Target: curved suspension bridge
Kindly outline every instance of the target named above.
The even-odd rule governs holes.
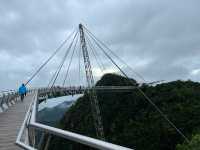
[[[17,91],[5,91],[1,93],[0,98],[0,150],[8,150],[25,149],[30,150],[43,149],[47,150],[52,136],[55,135],[77,143],[83,144],[96,149],[115,150],[129,150],[132,148],[129,148],[106,142],[106,138],[104,134],[104,130],[101,115],[101,111],[96,93],[96,91],[121,91],[125,92],[133,90],[138,90],[145,98],[171,126],[175,128],[178,133],[187,141],[188,141],[187,137],[181,132],[153,102],[140,88],[140,86],[135,84],[128,76],[122,68],[117,62],[116,59],[144,82],[146,82],[142,76],[135,72],[132,68],[101,41],[90,31],[84,26],[80,24],[78,29],[71,33],[67,38],[40,67],[36,71],[25,84],[28,86],[30,83],[41,71],[58,53],[64,47],[69,43],[64,55],[57,69],[50,80],[48,84],[45,88],[29,88],[27,95],[25,98],[24,102],[21,102]],[[68,131],[63,130],[46,125],[37,122],[38,106],[42,102],[53,97],[86,93],[86,91],[89,95],[93,119],[96,132],[97,139],[96,139],[82,135]],[[106,57],[118,70],[118,72],[130,81],[129,86],[95,86],[95,80],[90,60],[91,54],[102,73],[106,72],[103,62]],[[81,57],[82,55],[86,79],[87,86],[74,85],[76,86],[65,86],[68,80],[68,85],[71,85],[70,80],[70,68],[72,64],[76,49],[78,49],[77,54],[78,61],[77,66],[78,81],[81,81]],[[66,71],[63,81],[60,86],[56,86],[56,81],[57,83],[62,70]],[[68,68],[63,70],[66,60],[69,60],[67,67]],[[105,57],[101,58],[97,50],[98,49]],[[42,134],[38,137],[38,131]],[[44,141],[44,137],[48,137],[47,140]],[[80,47],[76,46],[79,42]],[[154,84],[155,82],[148,84]]]

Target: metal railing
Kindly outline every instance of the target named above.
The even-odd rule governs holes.
[[[78,86],[66,87],[62,87],[56,86],[58,87],[48,88],[42,88],[38,89],[40,92],[40,97],[39,103],[40,103],[44,100],[48,98],[55,97],[56,97],[57,93],[59,93],[58,96],[73,95],[78,94],[82,94],[88,91],[88,88],[83,86]],[[94,89],[98,92],[132,92],[134,88],[135,89],[137,88],[134,86],[96,86],[89,89]]]
[[[36,131],[39,131],[47,133],[51,135],[53,135],[64,138],[64,139],[68,140],[85,145],[89,146],[89,147],[98,149],[107,150],[132,150],[129,148],[124,147],[114,144],[110,143],[96,139],[82,135],[68,131],[60,129],[46,125],[39,123],[36,120],[37,113],[38,107],[38,90],[35,90],[34,93],[33,99],[26,114],[25,118],[19,132],[16,140],[16,144],[24,149],[31,150],[36,150],[38,146],[35,141],[36,139]],[[39,89],[41,90],[41,92],[45,90]]]
[[[6,91],[1,91],[0,94],[0,113],[4,112],[5,111],[11,106],[15,104],[19,99],[19,95],[17,91],[13,90],[10,90]]]

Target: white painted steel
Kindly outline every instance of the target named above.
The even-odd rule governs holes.
[[[26,114],[25,118],[19,131],[18,134],[16,141],[16,144],[20,146],[21,146],[23,145],[19,143],[21,143],[21,139],[25,130],[26,130],[26,126],[28,122],[27,122],[31,114],[32,109],[32,105],[33,105],[35,99],[35,95],[34,94],[33,99]]]
[[[105,150],[132,150],[132,149],[124,147],[110,143],[100,140],[85,136],[71,132],[67,131],[52,127],[38,123],[30,123],[30,126],[33,127],[34,127],[41,131],[44,131],[51,134],[68,139],[68,140],[83,144],[94,148]]]

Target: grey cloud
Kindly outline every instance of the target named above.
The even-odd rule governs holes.
[[[0,89],[11,88],[17,88],[18,85],[29,77],[46,57],[50,55],[53,51],[64,39],[71,30],[78,27],[78,23],[82,22],[98,37],[104,41],[123,59],[148,80],[158,80],[162,79],[166,80],[189,79],[200,81],[198,70],[200,66],[199,58],[200,54],[200,21],[199,19],[200,11],[199,7],[200,1],[196,0],[187,1],[183,0],[174,1],[170,0],[161,1],[157,0],[143,0],[139,1],[127,0],[122,1],[118,0],[101,1],[93,0],[82,1],[80,0],[63,0],[59,1],[47,0],[42,1],[34,0],[27,1],[24,0],[20,1],[1,1],[0,4],[0,69],[1,73],[0,78]],[[33,86],[44,86],[48,83],[51,74],[56,68],[63,55],[65,48],[40,74],[33,82]],[[77,79],[77,66],[74,65],[71,71],[71,75],[72,81]],[[111,67],[110,62],[101,56],[104,64],[109,68]],[[129,75],[135,78],[127,69],[125,69]],[[93,57],[91,58],[92,63],[96,63]],[[100,56],[103,53],[98,52]],[[97,65],[93,64],[93,66],[97,67]],[[120,66],[125,67],[121,63]]]

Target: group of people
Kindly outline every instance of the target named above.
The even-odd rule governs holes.
[[[23,102],[25,95],[26,97],[27,91],[25,84],[22,84],[19,88],[18,92],[19,92],[22,103]]]

